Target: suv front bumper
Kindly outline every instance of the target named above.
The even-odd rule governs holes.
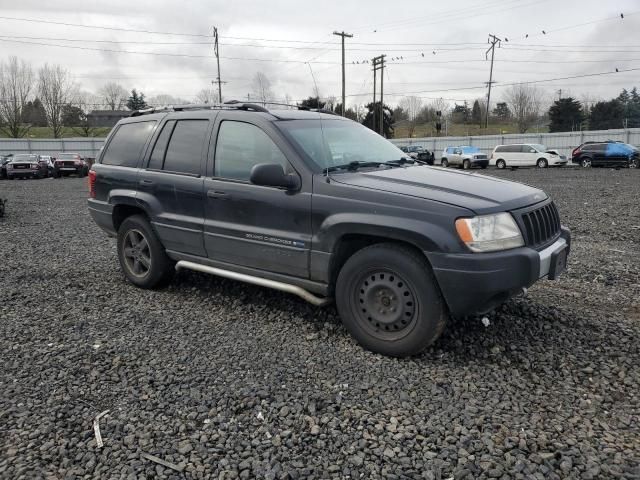
[[[489,311],[544,277],[555,279],[562,271],[570,250],[571,236],[568,228],[562,227],[560,237],[552,244],[540,252],[527,247],[498,252],[486,253],[453,254],[424,252],[432,266],[433,270],[451,314],[459,316]]]

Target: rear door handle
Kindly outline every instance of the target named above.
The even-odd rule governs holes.
[[[150,180],[143,179],[139,181],[140,186],[141,185],[153,185],[154,182]]]
[[[206,195],[210,198],[215,199],[227,200],[231,198],[231,196],[225,192],[221,191],[212,190],[208,190]]]

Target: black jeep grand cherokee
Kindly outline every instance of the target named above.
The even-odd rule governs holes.
[[[418,353],[439,337],[449,316],[487,311],[544,277],[555,279],[565,267],[570,245],[570,233],[561,224],[556,206],[544,192],[529,186],[480,175],[429,167],[406,157],[402,151],[367,128],[341,117],[316,111],[268,110],[256,105],[236,103],[219,106],[183,106],[161,111],[142,111],[118,122],[90,173],[89,212],[100,227],[117,238],[118,257],[126,277],[138,287],[151,288],[168,281],[175,269],[191,269],[293,293],[319,306],[334,298],[345,326],[364,347],[387,355],[402,356]]]

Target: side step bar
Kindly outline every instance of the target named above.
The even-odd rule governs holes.
[[[316,306],[324,306],[330,303],[333,299],[319,297],[300,287],[294,285],[244,274],[183,260],[176,262],[175,270],[188,269],[218,276],[251,284],[269,288],[293,294]]]

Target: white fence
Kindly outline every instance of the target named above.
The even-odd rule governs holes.
[[[573,132],[514,134],[478,136],[435,137],[392,139],[393,143],[399,146],[419,145],[439,155],[448,146],[455,146],[466,145],[478,147],[482,152],[490,154],[495,146],[504,144],[525,143],[542,144],[551,149],[556,149],[569,157],[574,148],[586,141],[593,141],[616,140],[635,145],[640,145],[640,128],[629,129]],[[0,139],[0,155],[12,153],[34,153],[46,155],[54,155],[60,152],[69,152],[78,153],[86,157],[95,158],[106,138],[95,138],[35,139]]]
[[[556,149],[569,158],[573,149],[586,141],[593,141],[616,140],[635,145],[640,145],[640,128],[594,131],[547,133],[511,134],[497,135],[475,136],[441,137],[409,138],[397,139],[390,140],[398,146],[419,145],[439,156],[447,146],[460,146],[465,145],[478,147],[484,153],[490,154],[496,145],[524,143],[539,144],[545,145],[549,149]]]
[[[84,157],[91,158],[95,158],[101,147],[103,146],[105,138],[90,137],[90,138],[39,139],[18,139],[0,138],[0,155],[27,153],[32,153],[44,155],[53,155],[62,152],[78,153]]]

